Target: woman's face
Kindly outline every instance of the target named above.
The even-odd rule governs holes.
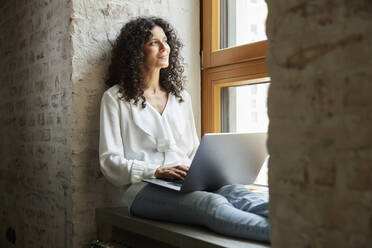
[[[170,48],[167,42],[167,38],[163,30],[160,26],[154,26],[151,31],[151,35],[149,39],[144,46],[144,62],[145,68],[149,70],[165,68],[169,66],[169,58]]]

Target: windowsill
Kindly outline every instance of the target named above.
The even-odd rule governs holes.
[[[122,207],[118,208],[100,208],[95,210],[96,219],[99,231],[99,238],[103,237],[102,234],[108,231],[101,228],[115,229],[116,234],[114,238],[120,237],[124,240],[130,241],[135,243],[137,247],[145,247],[150,243],[144,243],[144,237],[150,240],[154,240],[164,245],[164,247],[232,247],[259,248],[266,248],[271,246],[268,244],[241,239],[234,238],[218,234],[201,227],[178,224],[166,222],[149,220],[132,216],[129,215],[127,208]],[[123,235],[128,232],[134,234],[138,240],[133,241],[133,238]],[[113,233],[112,229],[110,234]],[[112,238],[112,235],[108,235]]]

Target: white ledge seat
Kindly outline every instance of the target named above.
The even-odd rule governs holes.
[[[209,247],[248,248],[266,248],[271,246],[266,243],[261,243],[253,241],[235,238],[230,237],[215,233],[203,227],[179,224],[145,219],[132,216],[129,215],[127,208],[120,207],[118,208],[96,208],[95,213],[96,221],[98,229],[98,238],[102,240],[109,240],[122,242],[130,247],[181,247],[190,248]]]

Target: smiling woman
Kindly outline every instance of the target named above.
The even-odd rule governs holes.
[[[120,86],[121,99],[128,101],[133,101],[135,105],[141,101],[142,107],[146,106],[146,99],[143,95],[146,87],[146,80],[144,70],[148,61],[149,63],[147,67],[154,67],[154,60],[164,64],[166,59],[169,65],[160,66],[157,72],[159,72],[159,81],[161,86],[166,92],[170,92],[181,101],[183,100],[181,93],[184,88],[183,82],[185,77],[183,75],[184,69],[182,65],[183,60],[180,55],[180,50],[182,45],[173,28],[161,18],[141,18],[133,22],[127,23],[122,29],[117,39],[113,48],[111,62],[108,73],[106,84],[111,87],[117,84]],[[167,59],[157,58],[165,55],[162,50],[159,50],[160,54],[154,55],[151,51],[155,51],[163,47],[166,48],[165,41],[169,49]],[[145,53],[148,53],[145,62]]]
[[[163,30],[160,26],[155,26],[151,31],[151,35],[149,41],[145,43],[144,50],[144,64],[146,70],[151,70],[157,67],[162,68],[167,68],[169,63],[168,58],[170,51],[170,47],[167,42],[167,38]]]
[[[169,59],[170,47],[167,42],[167,37],[163,30],[160,26],[154,26],[151,31],[151,35],[149,40],[144,45],[144,64],[143,69],[146,76],[145,80],[150,86],[145,89],[144,93],[144,97],[155,110],[162,114],[165,108],[168,98],[167,92],[163,91],[158,91],[156,87],[157,85],[157,78],[156,74],[158,74],[160,69],[167,68],[169,64]],[[155,82],[150,80],[155,79]]]
[[[195,126],[190,95],[184,89],[182,60],[179,54],[181,45],[172,27],[161,18],[140,18],[131,21],[123,27],[114,47],[107,83],[110,87],[104,94],[101,102],[99,159],[102,172],[111,183],[124,189],[125,200],[131,214],[142,217],[181,223],[201,225],[208,227],[216,232],[237,237],[266,241],[270,241],[270,229],[268,221],[267,199],[247,189],[242,185],[226,185],[213,192],[199,191],[184,193],[143,183],[142,179],[153,178],[183,181],[187,175],[189,166],[196,153],[199,143]]]

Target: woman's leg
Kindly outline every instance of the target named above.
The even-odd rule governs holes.
[[[223,196],[235,207],[241,210],[252,213],[267,217],[268,215],[268,195],[265,196],[259,193],[252,192],[242,185],[227,185],[214,192]]]
[[[131,207],[131,214],[138,216],[153,219],[169,221],[179,223],[201,225],[205,226],[219,233],[236,237],[251,239],[269,242],[270,238],[270,228],[267,218],[237,209],[228,202],[226,198],[218,194],[202,191],[197,191],[189,193],[182,193],[152,185],[146,185],[137,195]]]

